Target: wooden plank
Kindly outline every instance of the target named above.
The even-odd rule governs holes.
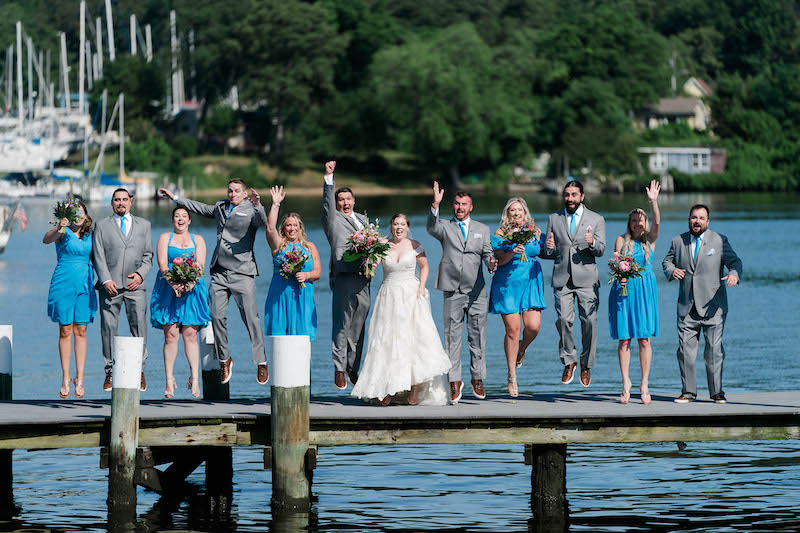
[[[144,446],[231,446],[238,445],[236,423],[221,423],[213,425],[194,425],[174,427],[169,426],[159,427],[141,427],[139,435],[139,445]]]

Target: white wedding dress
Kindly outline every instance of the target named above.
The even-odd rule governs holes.
[[[384,277],[375,301],[369,326],[366,356],[357,382],[351,394],[355,397],[367,400],[378,399],[410,390],[412,385],[419,385],[419,405],[445,405],[449,399],[447,375],[451,365],[432,317],[429,293],[426,289],[423,297],[417,298],[419,281],[416,277],[416,256],[422,252],[421,244],[417,249],[404,251],[397,257],[395,250],[390,250],[382,262]]]

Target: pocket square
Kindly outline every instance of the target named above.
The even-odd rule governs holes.
[[[474,233],[474,238],[481,238],[481,234],[479,233]]]
[[[240,212],[236,212],[235,215],[238,216],[249,216],[248,213]]]
[[[714,248],[712,248],[708,251],[707,256],[711,256],[715,254],[715,252],[716,252]]]

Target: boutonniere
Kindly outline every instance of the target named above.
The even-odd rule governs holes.
[[[715,254],[716,252],[717,251],[713,248],[712,248],[708,251],[707,256],[711,256]]]

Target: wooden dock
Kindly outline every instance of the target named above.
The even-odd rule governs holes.
[[[465,397],[456,406],[371,406],[345,396],[317,397],[311,401],[309,442],[313,445],[503,443],[510,444],[541,444],[800,439],[800,391],[730,394],[731,401],[723,405],[714,404],[706,398],[686,405],[675,404],[670,396],[654,396],[653,402],[645,407],[635,399],[625,406],[617,402],[617,396],[591,393],[539,395],[521,395],[516,401],[500,398],[480,401]],[[139,446],[231,446],[270,445],[270,404],[267,398],[217,401],[173,400],[141,401],[139,423]],[[14,401],[0,402],[0,449],[38,449],[107,446],[110,418],[110,400],[66,401]]]

